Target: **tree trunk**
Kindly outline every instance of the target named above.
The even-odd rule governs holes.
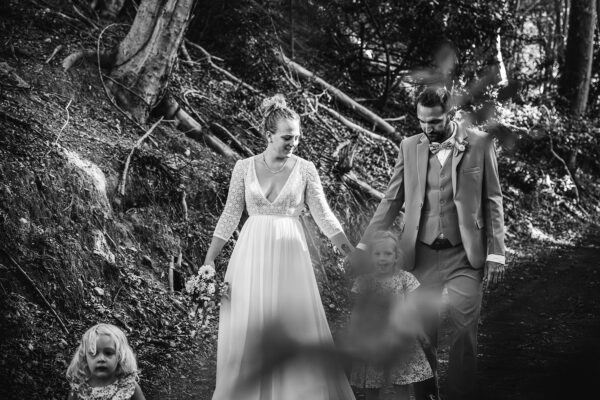
[[[128,34],[118,47],[115,68],[111,71],[109,86],[112,93],[123,108],[130,112],[133,118],[140,123],[145,123],[152,109],[158,105],[164,95],[173,66],[177,58],[177,52],[184,37],[194,0],[144,0],[140,5],[132,26]]]
[[[584,114],[586,110],[591,79],[594,35],[596,20],[596,4],[597,0],[571,0],[568,34],[564,68],[560,85],[560,93],[566,98],[569,103],[570,112],[574,115],[579,115]]]

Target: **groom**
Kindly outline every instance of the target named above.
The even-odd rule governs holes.
[[[450,355],[446,395],[448,400],[476,399],[475,382],[477,347],[477,331],[482,293],[482,280],[495,285],[503,280],[505,268],[504,228],[502,198],[494,146],[491,138],[484,133],[461,125],[451,120],[449,112],[450,93],[444,88],[427,88],[417,98],[417,116],[423,133],[413,136],[402,141],[397,162],[386,192],[362,238],[357,251],[365,250],[369,236],[375,231],[389,228],[397,216],[402,215],[400,227],[400,246],[405,256],[403,267],[413,273],[421,283],[419,290],[438,300],[443,289],[447,288],[448,316],[450,328]],[[439,301],[434,301],[421,306],[426,331],[433,346],[437,348],[437,329],[439,322]],[[417,384],[415,388],[418,400],[434,392],[435,382],[430,380]],[[400,212],[404,204],[405,213]]]

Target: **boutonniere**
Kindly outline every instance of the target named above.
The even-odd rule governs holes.
[[[467,140],[465,139],[458,139],[455,141],[455,145],[457,152],[465,152],[468,148],[469,144]]]

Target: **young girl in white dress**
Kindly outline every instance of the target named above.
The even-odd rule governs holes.
[[[213,239],[205,257],[205,264],[212,264],[238,225],[244,209],[250,215],[241,230],[225,274],[225,281],[230,284],[230,295],[222,301],[219,325],[216,387],[212,400],[353,400],[354,395],[341,368],[325,371],[322,367],[298,360],[288,363],[247,385],[245,378],[254,372],[261,362],[254,350],[268,328],[274,323],[295,341],[308,344],[334,345],[321,301],[303,229],[299,218],[306,205],[321,230],[343,254],[352,252],[352,247],[327,203],[318,173],[313,163],[293,155],[301,137],[299,115],[288,107],[283,96],[277,95],[263,102],[265,136],[268,143],[264,153],[237,162],[233,170],[226,205],[214,232]]]
[[[351,376],[351,386],[362,389],[366,396],[366,400],[381,400],[386,399],[409,400],[409,384],[433,377],[433,373],[421,343],[418,339],[420,331],[415,311],[411,301],[411,293],[419,286],[419,282],[411,273],[399,269],[400,256],[396,236],[387,230],[374,233],[369,245],[370,264],[369,273],[358,277],[351,290],[358,295],[357,305],[353,311],[351,326],[353,334],[370,343],[369,348],[363,352],[367,361],[353,365]]]

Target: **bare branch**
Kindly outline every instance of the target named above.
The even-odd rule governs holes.
[[[36,292],[40,297],[44,303],[50,310],[58,321],[65,333],[70,334],[68,329],[58,314],[55,309],[42,293],[35,283],[23,269],[12,257],[12,256],[2,249],[0,249],[8,258],[11,262],[19,271],[25,278],[33,287]]]
[[[290,68],[299,75],[307,79],[312,80],[328,91],[330,93],[341,103],[357,113],[388,135],[393,137],[397,134],[395,128],[372,111],[361,105],[339,89],[325,81],[310,71],[286,57],[281,51],[275,51],[275,56],[281,63]]]
[[[128,157],[127,157],[121,181],[119,185],[119,192],[121,196],[124,196],[127,177],[128,171],[132,157],[136,148],[138,148],[142,143],[153,131],[163,120],[164,117],[161,117],[156,123],[152,125],[144,135],[136,142],[131,151]]]

